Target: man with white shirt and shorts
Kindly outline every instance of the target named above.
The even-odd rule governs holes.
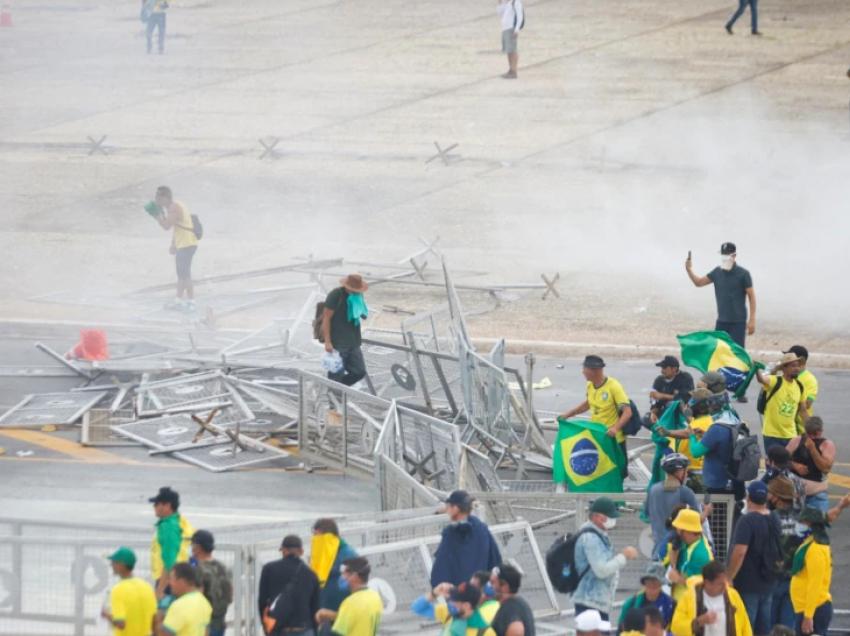
[[[508,54],[509,71],[500,77],[507,79],[516,79],[518,58],[517,43],[519,32],[524,27],[524,12],[522,0],[500,0],[497,10],[501,18],[502,26],[502,51]]]

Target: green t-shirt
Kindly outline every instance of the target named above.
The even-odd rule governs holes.
[[[175,513],[167,517],[161,518],[157,523],[156,537],[160,547],[162,560],[166,570],[170,570],[174,565],[179,555],[183,540],[179,513]]]
[[[335,349],[343,347],[354,347],[361,346],[361,328],[348,320],[348,307],[347,302],[349,294],[342,286],[331,291],[327,296],[325,302],[325,307],[334,312],[331,321],[330,330],[331,342]]]
[[[712,554],[708,544],[704,536],[701,536],[695,543],[688,546],[684,546],[680,549],[677,567],[679,571],[685,578],[700,575],[704,565],[713,560]]]

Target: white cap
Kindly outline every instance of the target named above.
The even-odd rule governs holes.
[[[576,616],[575,623],[577,631],[588,632],[594,631],[607,632],[611,630],[611,622],[602,620],[600,612],[596,610],[587,610]]]

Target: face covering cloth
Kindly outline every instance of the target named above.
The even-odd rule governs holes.
[[[362,294],[355,294],[349,293],[347,301],[347,320],[358,326],[360,325],[361,318],[368,318],[368,309]]]
[[[325,534],[314,536],[311,542],[311,568],[317,576],[321,587],[325,587],[340,545],[340,538],[330,533]]]

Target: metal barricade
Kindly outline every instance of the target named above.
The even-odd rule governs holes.
[[[614,550],[618,552],[628,545],[636,547],[640,556],[632,561],[621,571],[618,590],[633,591],[641,587],[640,578],[650,560],[653,544],[650,526],[639,517],[646,498],[646,493],[601,493],[481,492],[472,494],[483,504],[485,520],[491,525],[521,520],[529,521],[537,543],[544,552],[557,538],[577,531],[588,518],[587,511],[591,502],[598,497],[607,496],[619,503],[621,514],[616,526],[609,534]],[[731,495],[712,495],[713,512],[708,520],[712,535],[715,558],[725,560],[727,548],[731,534],[734,499]]]
[[[134,573],[140,578],[150,580],[150,541],[83,538],[5,537],[0,540],[0,580],[6,596],[0,600],[0,634],[18,634],[35,633],[46,636],[87,636],[103,633],[104,626],[98,627],[100,613],[108,602],[108,595],[114,581],[106,555],[121,545],[132,548],[139,558]],[[232,570],[235,600],[229,609],[227,618],[235,634],[246,634],[243,622],[252,597],[246,572],[248,551],[241,546],[220,544],[216,548],[215,557]]]

